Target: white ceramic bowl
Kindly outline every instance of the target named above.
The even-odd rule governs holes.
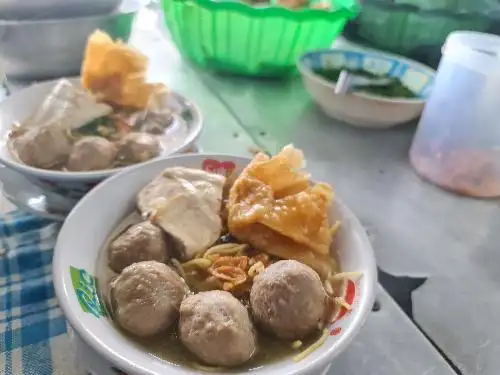
[[[78,200],[97,184],[104,179],[118,172],[124,168],[118,168],[106,170],[85,172],[68,172],[48,170],[31,167],[16,160],[9,151],[6,142],[9,130],[14,122],[23,120],[32,114],[52,89],[57,81],[50,81],[33,85],[25,89],[16,92],[0,103],[0,163],[22,174],[29,180],[50,193],[55,193],[71,200]],[[191,119],[188,124],[188,136],[182,144],[175,148],[164,152],[162,156],[185,152],[193,148],[202,130],[202,116],[198,107],[178,94],[171,94],[172,105],[182,104],[179,109],[190,111]],[[72,83],[79,85],[79,78],[71,78]]]
[[[339,49],[327,49],[307,53],[300,58],[297,64],[304,84],[307,90],[323,111],[329,116],[354,126],[379,129],[388,128],[417,118],[421,113],[434,81],[435,71],[420,63],[392,54]],[[380,75],[386,74],[392,77],[397,77],[419,97],[414,99],[393,99],[364,93],[340,94],[335,94],[335,84],[314,73],[314,69],[323,68],[334,68],[339,69],[345,67],[354,70],[364,70]]]
[[[55,249],[53,263],[53,280],[57,297],[66,317],[79,336],[99,354],[127,374],[144,375],[184,375],[201,373],[193,370],[172,365],[147,353],[117,330],[111,320],[103,315],[103,309],[95,288],[97,260],[106,240],[118,223],[134,209],[136,193],[163,170],[168,167],[177,166],[199,168],[218,173],[227,173],[233,170],[241,170],[250,160],[243,157],[201,154],[175,156],[146,163],[126,170],[105,181],[95,188],[76,205],[62,226]],[[364,275],[355,282],[348,282],[345,299],[354,305],[352,311],[339,316],[338,320],[329,327],[331,333],[326,343],[304,360],[297,362],[287,359],[252,371],[252,375],[291,375],[320,374],[340,352],[346,348],[361,328],[373,305],[376,279],[376,269],[373,251],[364,229],[349,209],[337,201],[331,217],[343,221],[338,239],[338,249],[341,267],[345,271],[360,271]]]

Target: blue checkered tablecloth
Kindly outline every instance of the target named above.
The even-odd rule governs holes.
[[[49,220],[41,219],[20,211],[16,211],[0,216],[0,375],[40,375],[65,374],[63,363],[68,360],[62,352],[67,350],[67,325],[56,299],[52,282],[52,261],[53,249],[60,224]]]

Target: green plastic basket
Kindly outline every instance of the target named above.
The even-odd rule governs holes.
[[[174,42],[186,58],[203,67],[210,69],[245,75],[275,77],[296,74],[296,61],[301,54],[314,49],[328,48],[335,39],[342,31],[347,21],[355,17],[359,12],[359,6],[356,0],[331,0],[332,10],[328,11],[315,9],[292,10],[276,6],[252,6],[242,2],[234,2],[210,0],[162,0],[165,21]]]

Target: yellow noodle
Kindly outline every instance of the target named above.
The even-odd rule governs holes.
[[[325,320],[325,322],[327,322],[329,324],[333,323],[338,315],[339,311],[339,307],[338,304],[336,304],[333,298],[329,299],[333,302],[333,304],[328,316]]]
[[[212,263],[213,262],[209,259],[203,258],[196,258],[182,264],[182,268],[186,271],[200,269],[206,269],[210,267]]]
[[[100,135],[104,137],[108,137],[112,132],[112,130],[105,126],[101,126],[103,125],[99,126],[98,125],[97,131]]]
[[[175,268],[179,274],[182,278],[187,281],[187,277],[185,272],[181,264],[176,258],[172,258],[171,260],[172,264]]]
[[[220,289],[222,284],[220,280],[215,277],[211,276],[207,278],[200,284],[208,288],[216,289]]]
[[[303,344],[301,340],[297,340],[293,342],[291,346],[293,350],[294,349],[299,349]]]
[[[349,304],[347,302],[343,297],[335,297],[334,300],[336,303],[342,307],[346,308],[349,312],[350,311],[352,310],[352,306]]]
[[[334,225],[330,228],[330,233],[333,238],[338,232],[340,228],[341,224],[341,222],[340,221],[336,221]]]
[[[224,370],[224,367],[211,366],[207,366],[199,364],[200,363],[193,362],[193,367],[197,369],[198,370],[209,372],[220,372]]]
[[[240,244],[230,243],[228,244],[223,244],[214,246],[210,248],[204,253],[204,257],[215,254],[228,255],[236,254],[244,250],[247,246],[248,245]]]
[[[70,129],[67,129],[66,132],[67,137],[71,140],[74,141],[78,141],[81,137],[82,136],[78,136],[74,135]]]
[[[328,295],[334,295],[334,291],[332,287],[331,283],[329,279],[328,279],[324,281],[324,288]]]
[[[320,347],[325,343],[327,339],[329,334],[328,329],[325,328],[321,336],[317,341],[312,344],[307,348],[293,358],[294,361],[297,362],[302,360],[308,356],[313,352]]]
[[[353,279],[357,279],[361,277],[362,276],[362,272],[341,272],[329,277],[330,280],[334,280]]]
[[[204,279],[200,280],[199,276],[190,276],[188,275],[186,280],[187,284],[191,287],[191,289],[198,292],[201,291],[217,290],[222,288],[221,282],[217,279],[213,277],[208,277]]]
[[[262,261],[258,261],[250,267],[248,271],[248,275],[251,277],[254,277],[263,271],[264,271],[265,267]]]
[[[236,246],[240,246],[240,244],[236,243],[223,243],[225,244],[221,244],[215,245],[208,249],[207,251],[213,249],[223,249],[232,248]]]

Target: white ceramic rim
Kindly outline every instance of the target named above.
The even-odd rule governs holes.
[[[73,306],[69,301],[72,286],[70,281],[65,282],[66,278],[61,276],[67,273],[66,266],[63,262],[62,251],[58,249],[59,238],[55,248],[53,262],[53,282],[57,298],[66,318],[71,326],[85,342],[100,355],[130,375],[163,375],[169,370],[168,366],[148,370],[140,364],[134,363],[124,355],[103,343],[101,339],[87,328],[78,317],[82,312],[79,306]],[[345,350],[357,334],[371,311],[375,298],[375,290],[377,278],[377,269],[373,250],[366,252],[363,262],[366,262],[366,269],[362,277],[365,282],[363,294],[356,308],[358,312],[338,341],[323,354],[315,360],[297,362],[293,370],[286,373],[286,375],[310,375],[321,371],[332,361],[335,356]],[[251,159],[239,156],[224,154],[193,154],[189,155],[177,155],[154,160],[146,163],[130,167],[102,182],[76,204],[59,232],[59,236],[65,233],[67,222],[71,221],[76,212],[91,199],[92,194],[121,179],[122,175],[135,173],[136,170],[152,164],[161,164],[166,160],[173,161],[191,157],[211,159],[225,159],[238,160],[242,163],[248,164]],[[345,215],[353,225],[356,236],[363,248],[372,249],[372,247],[365,230],[355,215],[337,198],[335,203],[342,207]],[[175,365],[171,365],[170,373],[177,375],[200,374],[199,372],[174,371]]]
[[[309,51],[299,57],[296,64],[301,74],[307,77],[317,83],[334,91],[335,89],[335,84],[314,73],[303,61],[306,56],[317,53],[327,54],[335,52],[343,53],[344,52],[357,52],[367,56],[378,57],[389,57],[393,59],[408,63],[408,65],[413,65],[419,67],[435,76],[436,72],[435,70],[426,65],[399,55],[382,52],[378,52],[355,50],[344,48],[334,48],[332,49],[318,49]],[[416,104],[425,103],[427,99],[415,98],[403,98],[393,99],[366,93],[355,92],[347,95],[357,96],[376,101],[401,104],[409,104],[407,103]]]
[[[18,162],[13,158],[5,158],[0,152],[0,163],[1,163],[28,176],[32,176],[48,180],[66,181],[77,180],[102,180],[125,169],[130,168],[130,166],[126,166],[112,169],[94,171],[74,172],[48,170],[32,167],[22,163]],[[204,124],[203,116],[200,108],[195,103],[178,93],[172,91],[172,93],[183,100],[191,110],[193,115],[193,123],[189,130],[188,135],[181,146],[171,149],[170,155],[181,153],[189,149],[192,145],[196,143],[201,135]],[[27,90],[55,83],[61,79],[55,79],[34,84],[19,91]],[[0,102],[0,111],[2,111],[2,106],[11,98],[15,96],[15,93]],[[69,81],[73,81],[80,78],[78,77],[68,77]],[[7,147],[6,143],[2,143],[0,147]],[[169,155],[163,155],[158,158],[167,157]]]

